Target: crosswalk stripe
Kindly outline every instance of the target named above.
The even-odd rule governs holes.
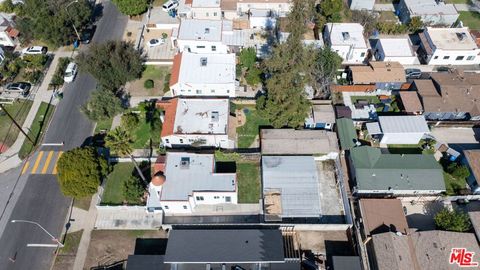
[[[56,160],[52,174],[57,174],[57,165],[58,161],[63,153],[63,151],[60,151]]]
[[[42,174],[48,173],[47,172],[48,168],[52,157],[54,153],[54,151],[49,151],[47,158],[42,170]]]
[[[22,175],[25,174],[26,171],[28,170],[30,163],[28,160],[24,165],[24,166],[21,173]]]
[[[42,151],[40,151],[38,155],[35,163],[31,172],[33,174],[35,174],[40,163],[40,162],[42,159],[44,152]]]

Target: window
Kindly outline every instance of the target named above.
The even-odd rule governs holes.
[[[227,93],[230,93],[230,90],[227,90]]]
[[[204,201],[204,197],[202,196],[196,196],[196,200],[199,201]]]
[[[475,58],[475,56],[469,56],[465,59],[468,60],[474,60]]]
[[[464,56],[457,56],[456,59],[458,61],[460,61],[464,59]]]
[[[187,209],[187,206],[185,205],[183,205],[183,209]]]
[[[183,139],[181,139],[179,140],[182,145],[183,143]]]
[[[197,49],[204,49],[206,47],[204,46],[196,46]]]
[[[169,143],[169,139],[165,139],[165,143],[169,144],[167,143]]]
[[[365,52],[362,52],[360,56],[363,57],[365,56]]]
[[[221,197],[217,196],[214,196],[214,199],[219,199]]]
[[[450,58],[450,56],[444,56],[443,59],[446,60]]]
[[[438,59],[438,56],[435,56],[434,59]]]
[[[231,197],[230,196],[226,196],[225,198],[225,202],[231,202]]]
[[[198,90],[197,88],[196,93],[197,94],[202,94],[202,90]]]
[[[216,51],[216,46],[211,46],[211,50],[214,51]]]
[[[215,90],[213,89],[211,89],[211,93],[215,93]]]
[[[217,12],[214,12],[213,15],[215,18],[217,16]]]
[[[164,209],[168,210],[170,208],[166,205],[165,204]]]
[[[209,17],[209,13],[207,11],[206,13],[206,17]]]

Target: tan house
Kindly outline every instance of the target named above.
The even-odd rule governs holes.
[[[377,89],[391,90],[396,89],[400,89],[402,85],[406,82],[405,72],[403,67],[400,63],[396,62],[370,62],[369,65],[355,66],[351,66],[346,69],[347,77],[347,81],[352,84],[368,85],[373,84],[375,85]]]

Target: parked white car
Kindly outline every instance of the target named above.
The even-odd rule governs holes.
[[[64,78],[64,82],[68,83],[73,82],[75,78],[78,71],[77,65],[73,62],[72,62],[70,63],[69,63],[65,71]]]
[[[31,46],[33,47],[29,47],[22,50],[22,54],[27,55],[45,54],[47,53],[48,49],[47,47],[41,46]]]
[[[163,11],[168,12],[173,9],[177,8],[179,5],[178,1],[176,0],[169,0],[169,1],[162,5],[162,7]]]
[[[151,39],[150,41],[149,39],[148,45],[147,43],[148,47],[155,47],[161,45],[165,43],[165,40],[163,39]]]

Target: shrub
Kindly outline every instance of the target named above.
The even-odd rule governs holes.
[[[253,67],[255,65],[256,59],[256,52],[254,48],[250,47],[251,48],[244,49],[240,52],[239,59],[240,64],[241,66],[249,69]]]
[[[469,230],[471,226],[470,220],[469,219],[468,214],[460,211],[454,211],[444,208],[436,214],[434,218],[436,226],[440,229],[449,231],[464,232]]]
[[[129,204],[137,204],[141,203],[144,192],[144,188],[140,180],[133,176],[132,175],[129,179],[124,182],[123,191],[124,196],[126,200]]]
[[[245,79],[248,85],[253,86],[255,86],[261,82],[261,76],[262,72],[259,68],[255,67],[249,69],[245,77]]]
[[[131,129],[137,127],[139,123],[139,119],[137,114],[133,113],[126,113],[121,116],[121,124],[124,128],[129,129]]]
[[[154,81],[150,79],[146,80],[144,83],[144,87],[147,89],[152,89],[154,86]]]

